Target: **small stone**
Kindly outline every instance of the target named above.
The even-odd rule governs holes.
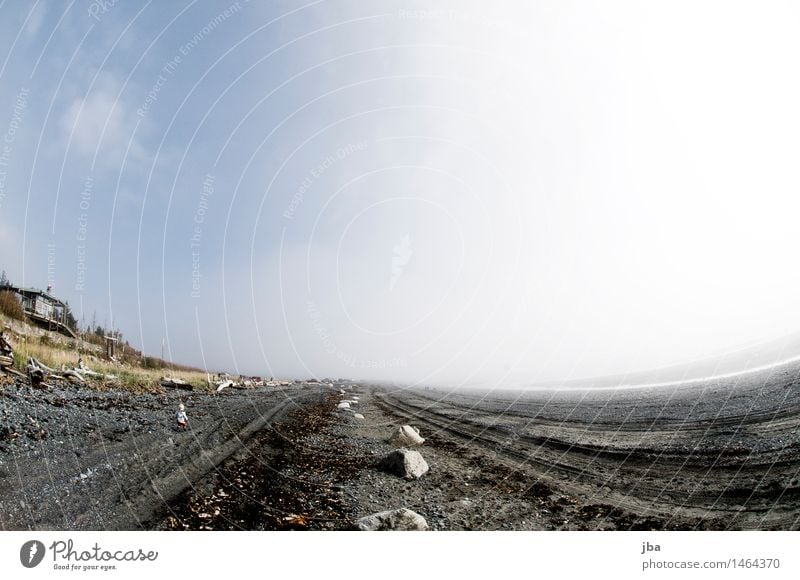
[[[357,521],[357,526],[360,531],[390,531],[394,530],[411,531],[422,531],[428,529],[428,525],[424,517],[409,509],[405,508],[390,510],[381,512],[362,518]]]

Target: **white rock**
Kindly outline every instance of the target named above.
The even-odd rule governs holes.
[[[381,512],[362,518],[357,521],[357,526],[360,531],[389,531],[393,530],[412,531],[418,531],[427,530],[428,526],[424,517],[409,509],[405,508],[390,510]]]
[[[350,408],[350,404],[347,402],[341,402],[337,405],[337,409],[348,409]]]
[[[382,459],[379,466],[384,470],[390,473],[409,480],[421,478],[430,468],[420,453],[416,451],[407,449],[398,449],[389,454]]]
[[[356,413],[353,415],[355,419],[362,420],[364,420],[364,416],[362,414]]]
[[[390,443],[399,446],[408,446],[421,445],[424,443],[425,439],[420,436],[418,429],[409,425],[403,425],[394,433],[390,439]]]

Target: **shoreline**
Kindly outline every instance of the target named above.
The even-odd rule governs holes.
[[[800,416],[797,390],[779,378],[754,392],[747,385],[727,398],[738,403],[725,406],[715,392],[660,399],[640,401],[638,416],[629,397],[612,405],[608,397],[594,397],[578,406],[568,401],[479,399],[466,392],[441,397],[425,390],[398,390],[353,383],[307,383],[210,393],[167,390],[160,393],[135,393],[119,389],[100,390],[71,386],[34,390],[22,381],[5,382],[0,390],[0,525],[5,529],[116,530],[353,530],[361,518],[386,510],[407,508],[424,517],[429,530],[668,530],[797,529],[800,525]],[[419,479],[405,480],[380,468],[380,460],[396,448],[387,439],[403,423],[418,427],[425,442],[417,449],[431,469]],[[179,401],[185,402],[191,428],[185,433],[175,431],[173,411]],[[782,406],[773,396],[780,391],[787,395]],[[751,408],[754,401],[762,401],[768,410]],[[337,407],[342,400],[351,400],[350,409]],[[700,411],[686,413],[689,401]],[[669,418],[683,412],[682,424]]]

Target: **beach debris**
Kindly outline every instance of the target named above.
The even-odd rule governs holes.
[[[420,453],[417,451],[402,448],[394,451],[384,457],[379,464],[379,468],[387,472],[409,480],[418,479],[429,471],[429,466]]]
[[[350,404],[347,402],[341,402],[337,404],[337,409],[341,410],[342,409],[348,409],[350,408]]]
[[[236,382],[232,380],[226,380],[218,383],[217,387],[216,392],[220,392],[224,389],[228,388],[233,389],[237,389],[242,390],[248,388],[244,385]]]
[[[229,380],[221,382],[217,385],[216,392],[219,392],[226,388],[232,387],[235,383],[233,381]]]
[[[357,528],[362,531],[423,531],[428,529],[428,525],[424,517],[417,513],[407,508],[399,508],[401,509],[389,510],[373,514],[359,519],[356,523]]]
[[[356,419],[359,420],[364,420],[364,416],[362,414],[356,413],[352,416]]]
[[[82,385],[84,385],[86,382],[84,378],[78,371],[62,367],[61,375],[67,379],[70,382]]]
[[[49,367],[37,359],[33,357],[28,357],[28,364],[29,368],[32,364],[36,368],[43,370],[46,374],[56,373],[55,369]]]
[[[191,390],[194,388],[189,383],[182,379],[175,377],[161,377],[160,382],[161,386],[169,388],[176,388],[184,390]]]
[[[305,526],[308,524],[306,516],[294,514],[290,514],[283,517],[283,520],[287,525]]]
[[[98,468],[93,469],[91,468],[87,468],[85,473],[80,471],[79,475],[73,477],[72,480],[75,481],[81,481],[86,480],[97,474]]]
[[[83,381],[86,377],[90,377],[95,378],[112,380],[117,379],[116,375],[97,372],[85,365],[82,358],[79,358],[77,366],[72,369],[68,369],[62,364],[62,373],[63,375],[65,370],[71,370],[78,373]]]
[[[19,371],[9,366],[2,369],[5,373],[16,376],[17,377],[21,379],[25,379],[26,378],[26,374]]]
[[[13,349],[11,345],[6,339],[4,331],[0,331],[0,368],[4,369],[12,367],[14,362],[13,357]]]
[[[389,441],[391,444],[403,447],[410,446],[421,445],[424,443],[425,439],[420,436],[418,428],[407,425],[403,425],[390,437]]]
[[[31,382],[31,386],[37,388],[43,386],[50,387],[43,381],[54,371],[33,357],[29,357],[27,363],[28,376],[29,376]]]
[[[62,364],[61,369],[58,371],[49,367],[34,357],[29,357],[27,363],[28,376],[31,381],[31,385],[35,387],[44,386],[51,387],[42,381],[49,379],[65,381],[75,384],[82,385],[86,384],[86,376],[98,377],[105,379],[116,379],[116,375],[107,375],[95,372],[82,365],[82,361],[79,361],[79,366],[71,369]]]
[[[69,381],[74,384],[85,385],[87,382],[86,377],[101,379],[115,380],[118,376],[111,374],[107,374],[96,372],[91,369],[84,364],[82,358],[79,358],[77,367],[70,368],[63,364],[61,365],[60,375],[54,375],[53,378],[57,378]]]

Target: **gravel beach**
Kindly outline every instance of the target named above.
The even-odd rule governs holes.
[[[72,387],[33,389],[22,381],[4,378],[0,395],[0,523],[4,529],[113,530],[355,530],[359,519],[381,511],[407,508],[424,517],[429,530],[625,530],[760,529],[791,530],[800,528],[800,387],[794,365],[723,384],[708,383],[666,390],[482,392],[457,393],[428,389],[403,389],[355,383],[299,383],[210,394],[170,390],[137,394],[122,390]],[[381,468],[381,459],[398,447],[388,439],[404,423],[418,428],[425,443],[416,447],[430,469],[418,479],[397,477]],[[190,430],[181,433],[174,427],[174,411],[183,401],[190,420]]]

